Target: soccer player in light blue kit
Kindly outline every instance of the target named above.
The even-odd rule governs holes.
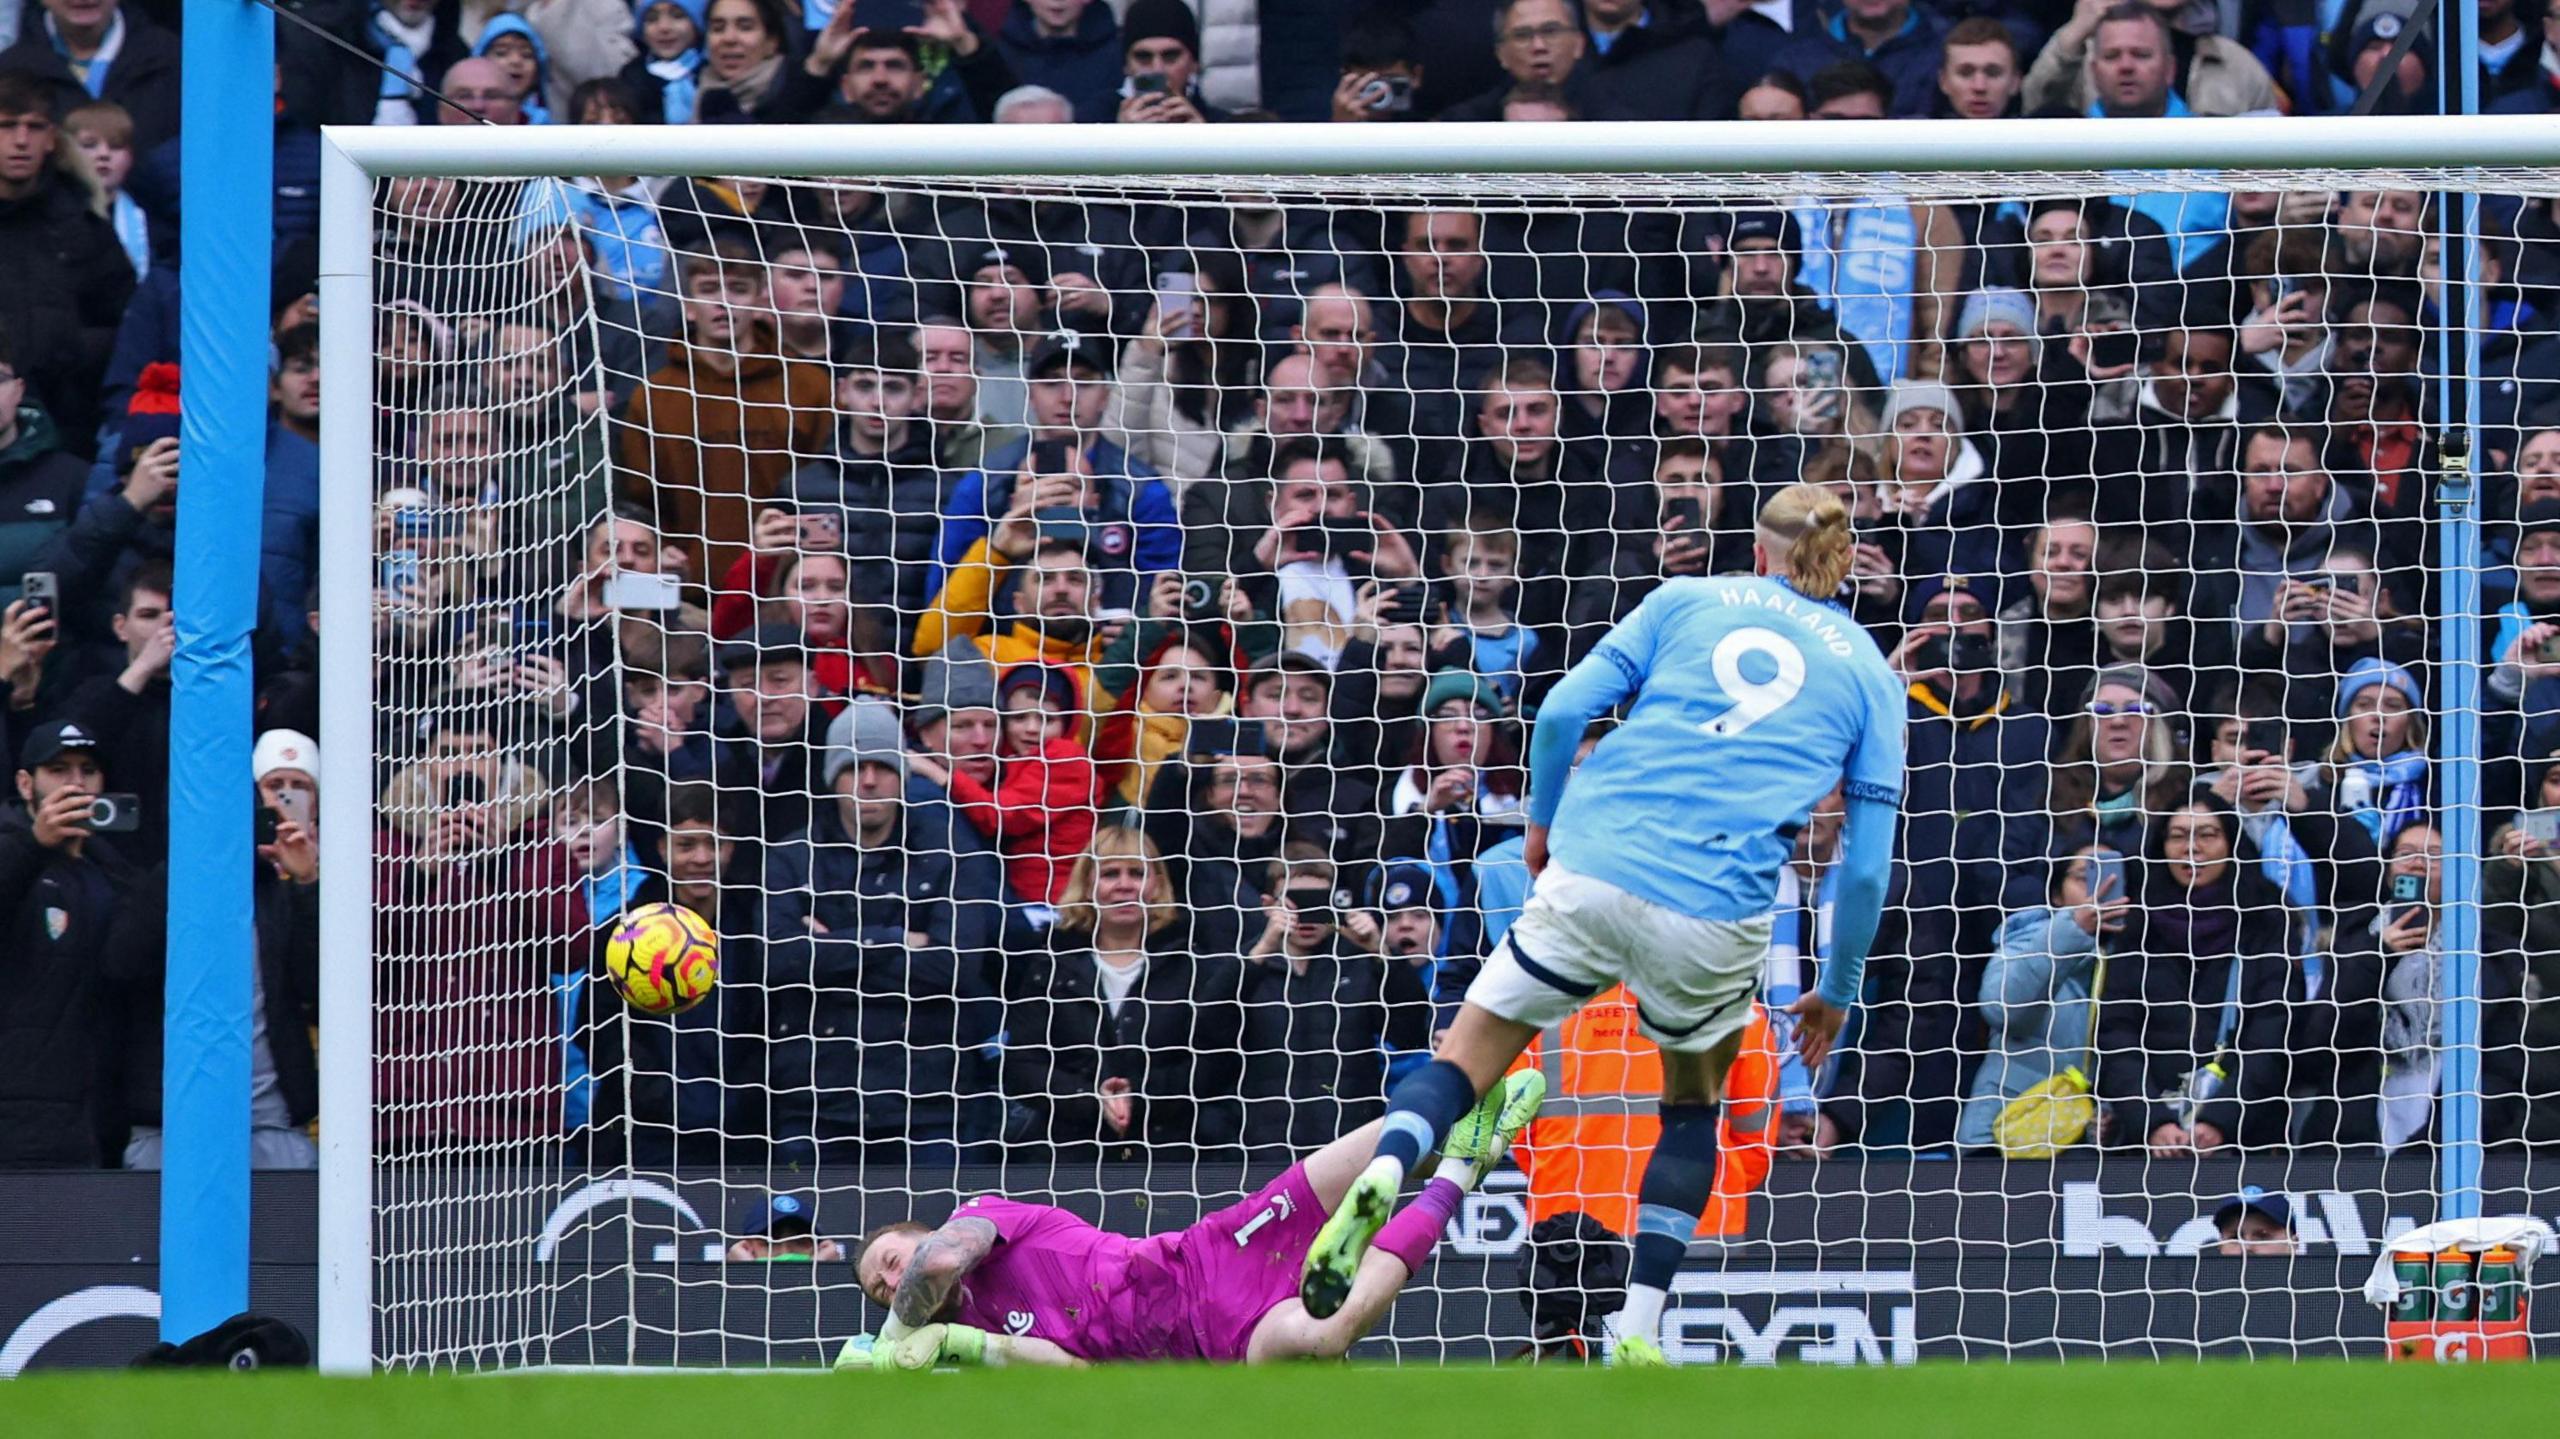
[[[1300,1285],[1305,1310],[1321,1318],[1342,1304],[1371,1240],[1388,1219],[1407,1170],[1501,1077],[1530,1040],[1621,980],[1637,1000],[1641,1031],[1663,1051],[1662,1130],[1642,1181],[1629,1298],[1619,1322],[1618,1363],[1658,1366],[1661,1309],[1714,1183],[1718,1124],[1715,1106],[1755,997],[1770,936],[1777,876],[1814,805],[1838,785],[1846,798],[1846,831],[1832,951],[1815,990],[1795,1002],[1796,1046],[1809,1070],[1823,1061],[1856,998],[1885,897],[1904,768],[1904,694],[1872,639],[1833,601],[1851,567],[1850,516],[1831,492],[1801,483],[1772,498],[1757,521],[1754,577],[1676,578],[1655,591],[1548,694],[1533,737],[1526,859],[1536,890],[1476,980],[1434,1060],[1395,1087],[1374,1156],[1311,1245]],[[1627,717],[1576,770],[1571,759],[1589,722],[1630,698]]]

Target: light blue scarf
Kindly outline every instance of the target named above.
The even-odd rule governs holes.
[[[2387,851],[2399,832],[2424,816],[2428,762],[2422,751],[2407,751],[2384,759],[2354,759],[2343,766],[2336,785],[2339,811],[2355,818],[2373,837],[2378,848]]]
[[[368,24],[370,37],[382,49],[383,59],[381,77],[377,93],[378,101],[399,101],[414,104],[421,95],[420,57],[415,48],[396,31],[385,24],[383,11],[378,5],[370,14]],[[433,19],[421,30],[431,38]],[[423,123],[427,116],[416,116],[417,121]]]
[[[698,89],[697,76],[703,62],[701,51],[693,47],[672,59],[650,59],[645,67],[649,74],[663,81],[663,117],[667,124],[687,124],[692,122]]]
[[[96,52],[83,69],[72,59],[51,13],[46,13],[44,20],[46,34],[59,55],[79,73],[85,90],[92,99],[102,99],[113,62],[118,58],[126,36],[126,21],[119,8],[113,16]]]

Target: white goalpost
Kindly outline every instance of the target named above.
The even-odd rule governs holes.
[[[2560,133],[2535,117],[1794,123],[328,129],[321,225],[323,800],[319,1358],[323,1368],[810,1367],[879,1320],[839,1256],[774,1262],[794,1200],[832,1242],[997,1189],[1140,1235],[1178,1227],[1252,1190],[1311,1142],[1374,1117],[1519,901],[1520,758],[1543,690],[1660,583],[1749,566],[1750,515],[1785,484],[1826,483],[1852,504],[1861,558],[1843,602],[1910,682],[1915,747],[1888,931],[1842,1059],[1804,1074],[1768,1025],[1726,1098],[1726,1179],[1681,1279],[1664,1346],[1686,1363],[2383,1353],[2362,1278],[2406,1228],[2549,1200],[2523,1159],[2560,1084],[2531,1012],[2530,867],[2560,699],[2524,631],[2560,613],[2560,556],[2533,547],[2560,519],[2560,404],[2519,361],[2516,216],[2560,211]],[[1541,1038],[1557,1095],[1520,1165],[1487,1183],[1362,1355],[1464,1363],[1607,1340],[1530,1241],[1572,1211],[1624,1232],[1650,1131],[1640,1056],[1602,1023]],[[714,998],[670,1019],[626,1005],[599,967],[615,915],[666,898],[699,910],[723,942]],[[1817,816],[1783,879],[1765,1006],[1780,1010],[1828,942],[1825,825]],[[1134,856],[1148,902],[1101,893]]]

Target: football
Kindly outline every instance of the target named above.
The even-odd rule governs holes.
[[[651,1015],[672,1015],[690,1008],[709,995],[717,982],[719,940],[710,925],[690,909],[671,903],[653,903],[633,910],[622,918],[608,943],[605,958],[607,976],[627,1005]]]

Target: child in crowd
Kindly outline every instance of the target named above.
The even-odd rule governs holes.
[[[556,796],[551,813],[552,834],[565,854],[580,910],[581,928],[590,931],[614,922],[628,906],[645,877],[636,848],[625,831],[619,794],[611,778],[599,777],[568,786]],[[593,1084],[588,1057],[579,1041],[582,989],[589,977],[582,967],[572,967],[552,975],[563,1034],[566,1125],[573,1131],[584,1127],[591,1111]]]
[[[1519,594],[1518,569],[1520,542],[1517,532],[1472,518],[1466,525],[1445,533],[1440,552],[1449,595],[1446,626],[1435,638],[1434,653],[1444,653],[1453,645],[1464,645],[1469,667],[1492,682],[1506,704],[1517,705],[1526,675],[1539,655],[1539,637],[1518,619]]]
[[[547,91],[549,78],[548,55],[537,32],[522,18],[509,12],[492,17],[475,47],[474,54],[493,62],[521,98],[521,106],[527,124],[547,124],[553,121]]]
[[[706,0],[635,0],[634,9],[640,53],[620,72],[639,100],[643,119],[669,124],[691,124],[694,113],[698,76],[704,61],[702,46],[706,30]]]
[[[1193,720],[1227,717],[1234,709],[1224,666],[1211,654],[1208,640],[1176,630],[1158,629],[1150,651],[1140,664],[1123,702],[1097,722],[1094,753],[1103,794],[1131,805],[1142,804],[1163,762],[1185,754]]]
[[[131,263],[138,278],[149,271],[150,247],[146,215],[125,188],[134,163],[134,120],[122,105],[105,101],[96,101],[73,108],[63,117],[62,130],[80,151],[109,207],[107,215]]]
[[[1090,844],[1096,824],[1096,772],[1085,747],[1069,736],[1069,719],[1083,709],[1074,677],[1063,668],[1027,661],[1007,669],[999,680],[997,702],[1002,727],[996,783],[991,789],[964,771],[917,770],[947,785],[957,808],[1001,852],[1013,890],[1032,905],[1056,904],[1077,861]]]

